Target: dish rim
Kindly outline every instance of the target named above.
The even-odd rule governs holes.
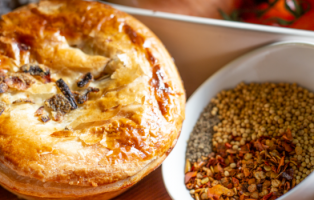
[[[197,24],[210,25],[220,27],[232,28],[236,29],[254,31],[269,33],[281,34],[293,36],[302,36],[309,37],[313,38],[313,31],[308,30],[298,29],[283,27],[278,27],[266,25],[262,25],[249,23],[244,22],[230,21],[219,19],[214,19],[202,17],[191,16],[180,14],[176,14],[165,12],[151,10],[147,9],[137,8],[106,2],[101,2],[107,4],[132,15],[138,15],[142,16],[159,18],[171,20]]]

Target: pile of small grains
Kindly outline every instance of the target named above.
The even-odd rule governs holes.
[[[195,162],[203,157],[205,157],[210,153],[212,152],[212,146],[211,142],[212,142],[213,129],[214,125],[217,125],[219,121],[217,114],[218,113],[212,112],[212,111],[214,107],[214,103],[209,103],[208,105],[201,114],[192,132],[188,141],[188,145],[186,153],[186,158],[191,162]]]
[[[216,97],[212,99],[209,105],[202,114],[197,125],[196,125],[188,142],[185,183],[194,199],[212,199],[245,200],[243,199],[260,200],[275,199],[285,193],[306,178],[314,169],[314,94],[296,84],[282,83],[240,83],[234,89],[221,91]],[[205,146],[213,152],[208,153],[198,146],[209,143],[211,147]],[[199,133],[204,133],[209,141],[199,141]],[[263,178],[254,175],[261,172]]]

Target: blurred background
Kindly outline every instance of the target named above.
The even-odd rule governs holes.
[[[195,16],[227,20],[232,21],[251,23],[257,24],[291,28],[307,30],[314,30],[314,0],[107,0],[110,2],[130,6],[166,12]]]
[[[153,10],[186,15],[210,18],[227,20],[232,21],[242,22],[273,26],[293,28],[307,30],[314,30],[314,0],[102,0],[112,3]],[[4,14],[16,8],[32,2],[35,2],[39,0],[0,0],[0,15]]]

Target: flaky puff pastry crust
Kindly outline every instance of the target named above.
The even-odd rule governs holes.
[[[182,83],[171,57],[157,37],[147,28],[131,16],[102,3],[76,0],[50,0],[26,6],[3,16],[0,25],[0,159],[1,163],[0,182],[4,187],[21,195],[50,198],[79,197],[117,191],[131,186],[159,165],[173,148],[180,133],[184,117],[185,95]],[[86,85],[81,86],[77,83],[86,78],[86,73],[93,77]],[[64,94],[64,87],[59,85],[61,78],[72,95]],[[50,100],[55,97],[61,101],[53,106]],[[87,192],[72,194],[78,188],[83,189]],[[85,92],[92,88],[96,89],[89,93]],[[73,100],[77,106],[68,103]],[[84,98],[80,100],[82,93]],[[35,67],[32,72],[31,67]],[[44,188],[41,192],[39,188]]]

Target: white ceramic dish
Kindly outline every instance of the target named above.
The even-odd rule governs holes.
[[[186,119],[184,123],[181,135],[174,149],[164,162],[162,168],[163,179],[166,187],[171,197],[176,200],[193,200],[184,184],[184,175],[185,155],[188,138],[200,114],[209,102],[211,98],[215,96],[220,90],[234,87],[239,83],[243,81],[248,82],[295,82],[302,86],[314,91],[314,43],[290,42],[282,42],[266,46],[251,52],[231,62],[208,79],[195,91],[188,101],[186,107]],[[314,200],[314,191],[313,187],[314,181],[314,173],[312,173],[302,182],[278,200]]]

